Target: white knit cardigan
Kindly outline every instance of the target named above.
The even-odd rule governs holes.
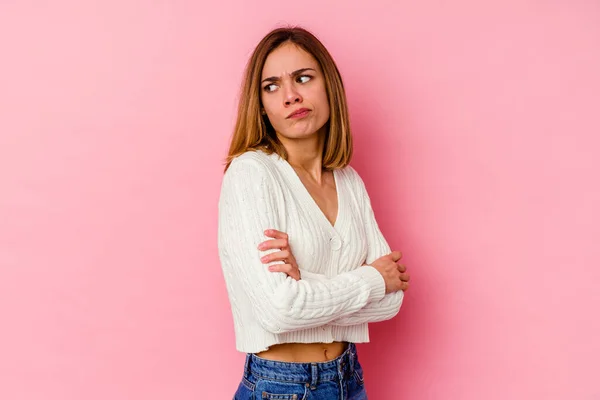
[[[338,201],[338,214],[333,226],[311,196],[290,164],[276,154],[267,154],[261,151],[249,151],[234,159],[223,178],[219,202],[218,241],[219,254],[233,316],[237,351],[256,354],[274,344],[293,342],[305,343],[342,341],[357,342],[369,342],[368,323],[390,319],[398,313],[403,299],[403,291],[385,294],[385,284],[380,272],[368,264],[391,251],[377,224],[364,183],[356,171],[350,166],[334,170]],[[259,257],[278,250],[261,251],[257,249],[259,243],[270,239],[263,234],[266,229],[275,229],[288,233],[290,246],[301,271],[301,280],[297,281],[283,273],[268,271],[268,266],[279,262],[263,264]]]

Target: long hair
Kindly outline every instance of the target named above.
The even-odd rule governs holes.
[[[313,56],[319,64],[323,72],[330,110],[330,114],[323,152],[323,167],[327,169],[342,168],[349,164],[353,152],[352,139],[348,114],[347,101],[341,75],[332,57],[324,46],[312,33],[301,27],[285,27],[275,29],[268,33],[258,44],[247,63],[242,83],[236,122],[226,162],[225,172],[229,166],[232,160],[246,151],[262,149],[269,154],[276,153],[282,158],[287,160],[288,156],[284,147],[278,139],[275,132],[266,115],[261,115],[260,82],[263,67],[269,54],[283,44],[290,42],[298,46]]]

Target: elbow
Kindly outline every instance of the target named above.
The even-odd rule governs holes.
[[[396,317],[399,313],[401,306],[401,304],[400,304],[392,306],[391,304],[390,306],[386,308],[385,312],[381,314],[369,322],[381,322],[390,320]]]
[[[390,305],[389,317],[388,319],[394,318],[399,312],[401,308],[403,302],[404,296],[404,292],[400,290],[399,294]]]
[[[391,319],[397,316],[399,313],[401,307],[401,303],[392,309],[388,319]]]
[[[263,329],[272,334],[282,334],[306,328],[301,321],[294,320],[287,314],[276,308],[272,308],[267,312],[264,311],[256,316],[259,323]]]
[[[273,334],[280,334],[288,332],[285,325],[280,323],[282,322],[278,318],[274,318],[271,314],[269,317],[262,316],[257,319],[262,328],[266,331]]]
[[[392,299],[389,303],[384,309],[385,310],[380,321],[389,320],[397,316],[401,308],[403,301],[404,295],[404,291],[398,291],[396,295],[391,298]]]
[[[404,295],[404,291],[399,291],[398,294],[398,296],[394,299],[393,306],[396,313],[398,313],[403,303]]]
[[[397,297],[394,302],[394,306],[397,310],[397,312],[399,311],[402,305],[404,297],[404,291],[400,291],[398,296]]]

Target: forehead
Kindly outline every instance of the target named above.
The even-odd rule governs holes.
[[[287,43],[272,51],[267,57],[263,67],[261,79],[272,76],[281,76],[290,74],[295,71],[302,68],[312,68],[318,71],[320,70],[318,63],[312,55],[301,48],[291,43]]]

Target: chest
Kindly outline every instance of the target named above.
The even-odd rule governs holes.
[[[360,267],[364,263],[367,253],[367,242],[364,219],[359,207],[358,198],[339,173],[332,185],[325,190],[311,187],[310,182],[300,185],[301,179],[282,188],[285,193],[284,209],[285,229],[288,234],[291,248],[300,268],[311,272],[323,274],[329,277]]]
[[[339,210],[336,182],[334,178],[333,173],[329,171],[323,175],[323,185],[319,185],[315,182],[300,175],[298,178],[300,180],[309,196],[310,196],[319,210],[325,217],[330,224],[334,226],[338,217],[338,208]]]

